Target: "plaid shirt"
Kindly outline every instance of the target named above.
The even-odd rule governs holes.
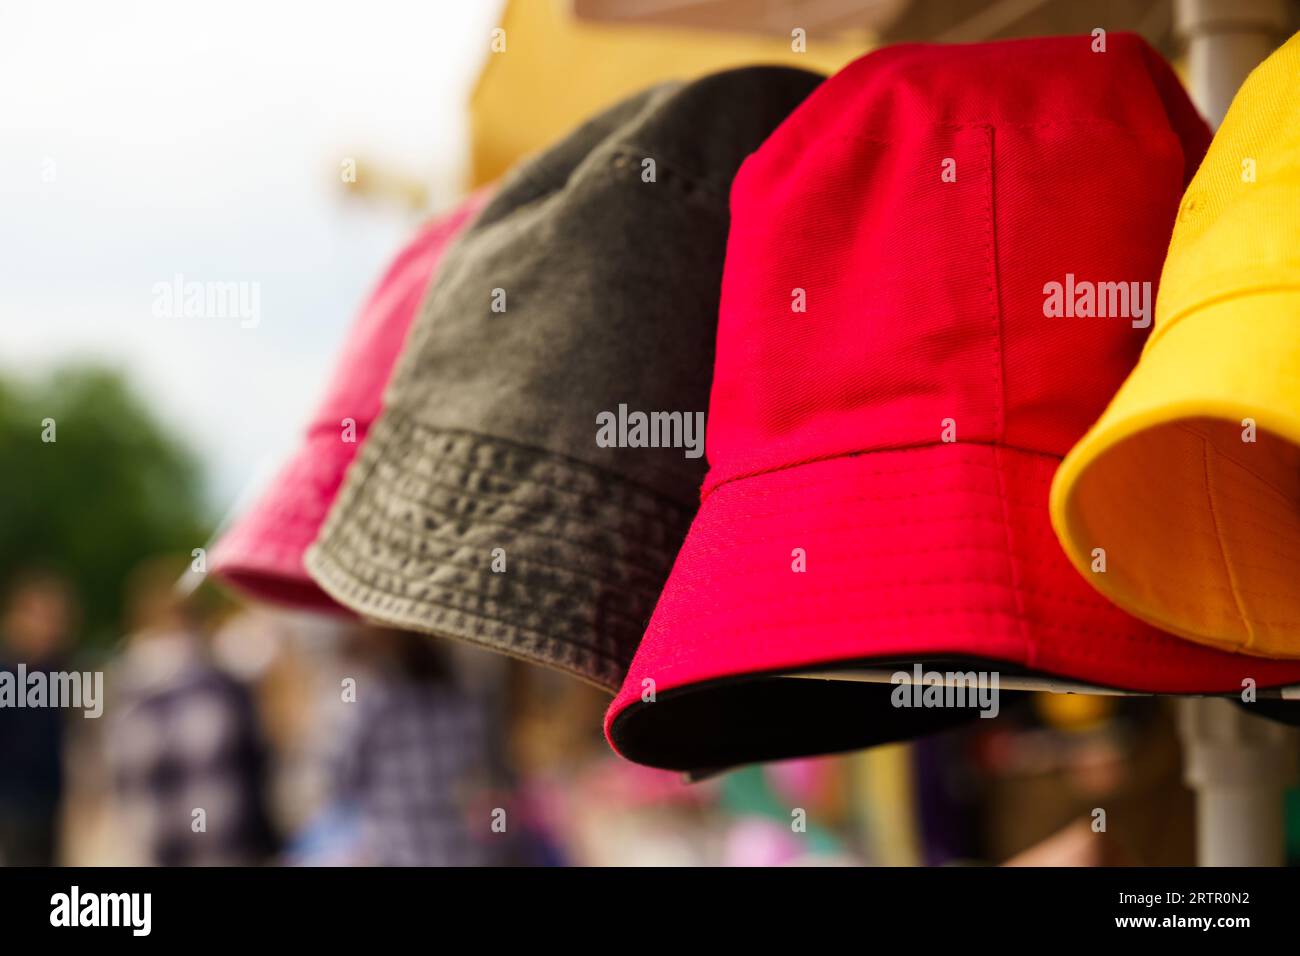
[[[495,860],[492,841],[503,837],[491,831],[491,807],[472,805],[488,778],[489,741],[485,706],[452,685],[380,678],[361,684],[354,718],[344,734],[335,769],[338,796],[359,816],[363,862],[387,866],[484,865]]]
[[[128,650],[119,677],[123,692],[112,708],[106,749],[123,825],[147,861],[158,865],[235,865],[266,861],[274,844],[262,794],[266,763],[253,701],[243,685],[205,660],[197,641],[185,634],[150,637],[148,645]],[[204,810],[205,831],[195,832],[195,809]]]

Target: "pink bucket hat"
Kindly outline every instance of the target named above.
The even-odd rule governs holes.
[[[426,224],[388,267],[348,334],[324,396],[311,419],[301,443],[254,506],[238,518],[213,549],[210,565],[212,573],[249,597],[291,607],[350,614],[313,583],[303,566],[302,556],[315,537],[370,426],[381,410],[381,398],[409,329],[445,249],[491,198],[485,189],[469,197],[449,213]]]

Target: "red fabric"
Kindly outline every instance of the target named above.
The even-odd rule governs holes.
[[[714,680],[881,658],[953,654],[989,658],[1063,676],[1137,691],[1237,691],[1246,675],[1266,685],[1300,681],[1300,666],[1219,653],[1155,631],[1110,606],[1069,565],[1048,525],[1048,486],[1057,462],[1097,417],[1136,361],[1147,333],[1124,318],[1045,318],[1044,285],[1067,277],[1094,282],[1156,282],[1184,188],[1210,139],[1167,64],[1138,37],[1110,34],[1106,53],[1092,53],[1090,37],[1064,37],[961,46],[899,45],[865,56],[826,82],[748,159],[735,179],[707,438],[708,471],[701,507],[605,727],[638,702],[646,679],[654,679],[657,694]],[[955,421],[957,444],[940,442],[944,419]],[[794,548],[806,549],[807,572],[792,572]],[[805,292],[807,312],[791,311],[796,289]],[[948,159],[955,160],[956,182],[941,178]]]
[[[311,420],[301,445],[283,466],[262,498],[230,528],[212,551],[211,572],[254,598],[293,607],[349,613],[320,590],[304,569],[301,558],[314,539],[369,428],[381,411],[382,397],[408,331],[444,250],[486,203],[490,195],[485,190],[470,197],[450,213],[425,225],[388,267],[349,332],[324,395]],[[344,418],[356,421],[356,442],[342,441]]]

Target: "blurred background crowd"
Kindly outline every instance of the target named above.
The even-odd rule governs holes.
[[[6,864],[561,865],[953,864],[1029,860],[1086,866],[1122,862],[1190,863],[1193,801],[1180,782],[1178,748],[1169,714],[1155,702],[1039,695],[1031,705],[984,726],[858,754],[750,767],[696,782],[620,761],[599,736],[603,694],[562,674],[415,636],[320,618],[243,607],[205,583],[188,593],[191,558],[185,555],[120,563],[123,592],[108,612],[94,606],[92,582],[56,562],[9,566],[0,635],[8,665],[104,671],[107,699],[101,719],[58,709],[0,709],[0,851]],[[1098,804],[1127,817],[1125,834],[1142,834],[1143,845],[1093,838],[1089,811]]]
[[[107,700],[98,720],[75,710],[0,708],[0,864],[719,864],[1192,863],[1193,818],[1170,712],[1159,701],[1036,695],[1001,718],[926,740],[841,757],[786,762],[690,781],[615,759],[600,735],[603,694],[557,672],[354,622],[245,605],[204,578],[204,548],[293,440],[346,326],[380,267],[423,217],[446,208],[602,107],[653,81],[757,62],[783,62],[831,72],[880,40],[848,17],[795,54],[786,36],[606,21],[599,2],[380,3],[331,11],[232,3],[210,18],[167,3],[14,3],[0,11],[0,206],[0,586],[0,668],[103,671]],[[262,322],[159,319],[148,310],[153,284],[189,272],[260,283]],[[1097,805],[1135,821],[1124,840],[1083,839]],[[490,31],[500,24],[512,39],[508,57],[489,53]],[[57,421],[58,442],[39,442],[44,420]],[[1292,856],[1300,856],[1300,813],[1293,813]]]

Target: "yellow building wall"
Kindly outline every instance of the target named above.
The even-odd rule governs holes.
[[[596,24],[574,20],[564,0],[507,0],[499,24],[505,31],[505,52],[489,53],[470,100],[471,187],[497,179],[523,157],[547,146],[593,114],[648,85],[670,79],[689,79],[727,68],[758,64],[784,64],[829,74],[870,49],[870,33],[806,36],[806,53],[792,52],[790,38],[636,25]]]

